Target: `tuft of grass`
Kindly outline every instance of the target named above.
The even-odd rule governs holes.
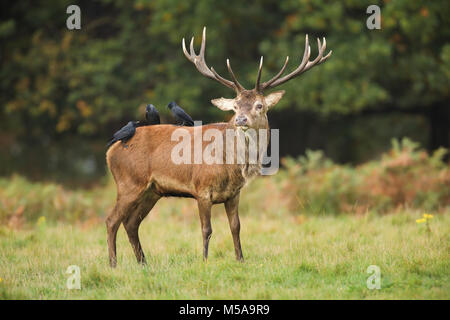
[[[140,230],[141,240],[149,264],[143,267],[137,264],[124,230],[120,228],[118,236],[118,267],[112,270],[108,265],[105,227],[100,223],[95,223],[87,228],[82,225],[72,225],[62,222],[49,222],[18,231],[0,226],[0,299],[450,299],[450,218],[448,213],[436,215],[431,223],[433,232],[429,236],[415,220],[421,216],[421,212],[403,212],[392,215],[369,214],[362,216],[307,216],[300,221],[294,216],[280,216],[254,212],[242,216],[241,239],[246,260],[243,264],[234,260],[234,250],[225,212],[216,210],[213,215],[213,234],[210,244],[210,257],[207,263],[202,262],[201,251],[202,242],[199,222],[195,209],[187,213],[167,213],[157,209],[143,223]],[[78,265],[81,271],[81,290],[70,290],[65,287],[69,275],[65,273],[69,265]],[[369,265],[378,265],[381,271],[381,290],[368,290],[366,283],[369,276],[366,272]],[[173,201],[174,210],[185,202]]]

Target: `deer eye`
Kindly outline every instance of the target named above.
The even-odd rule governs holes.
[[[261,110],[263,107],[264,106],[260,103],[259,102],[256,106],[257,111],[258,110]]]

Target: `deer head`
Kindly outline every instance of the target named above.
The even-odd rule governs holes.
[[[324,37],[322,42],[318,39],[319,54],[313,61],[309,61],[311,51],[307,34],[305,40],[305,49],[302,61],[298,67],[293,71],[285,76],[281,77],[289,61],[287,56],[284,64],[279,72],[272,79],[260,84],[263,62],[263,57],[261,57],[256,81],[255,88],[250,90],[245,89],[238,81],[231,67],[229,59],[227,59],[227,67],[232,81],[225,79],[216,72],[213,67],[209,68],[206,63],[205,58],[206,32],[206,28],[204,26],[200,51],[198,55],[195,52],[193,44],[195,39],[192,37],[190,44],[190,52],[187,51],[184,37],[182,41],[182,46],[184,54],[196,67],[199,72],[203,75],[218,82],[235,91],[236,97],[231,99],[222,97],[211,101],[215,106],[224,111],[232,110],[236,113],[230,121],[231,125],[245,129],[250,128],[257,129],[267,127],[267,115],[268,110],[279,102],[285,92],[284,90],[273,92],[264,96],[264,90],[274,88],[296,77],[310,69],[314,66],[322,63],[330,57],[332,50],[325,56],[323,56],[326,48],[326,41]]]

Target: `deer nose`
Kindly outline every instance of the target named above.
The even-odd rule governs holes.
[[[235,124],[238,126],[242,126],[246,125],[248,120],[246,116],[242,115],[239,115],[235,120]]]

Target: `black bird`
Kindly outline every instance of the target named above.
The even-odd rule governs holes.
[[[122,141],[124,143],[131,138],[135,134],[136,128],[140,124],[139,121],[130,121],[123,127],[115,133],[114,132],[113,138],[107,145],[107,147],[111,146],[114,143],[118,141]]]
[[[152,104],[148,104],[146,108],[146,116],[147,124],[150,125],[160,124],[160,118],[159,114],[157,110]]]
[[[179,106],[174,102],[169,102],[168,107],[171,111],[174,116],[179,123],[184,126],[194,126],[194,122],[190,116]]]

